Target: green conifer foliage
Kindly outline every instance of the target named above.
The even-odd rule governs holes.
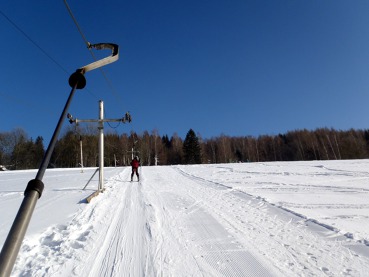
[[[201,148],[199,142],[199,140],[195,133],[192,129],[190,129],[187,134],[183,144],[184,160],[185,164],[201,164]]]

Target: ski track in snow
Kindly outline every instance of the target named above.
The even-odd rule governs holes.
[[[141,187],[136,184],[123,181],[128,179],[128,169],[123,172],[110,180],[106,185],[106,190],[83,209],[71,222],[68,226],[59,225],[49,228],[36,242],[26,239],[21,251],[27,255],[21,255],[19,260],[13,272],[14,276],[143,276],[147,275],[154,276],[147,247],[150,234],[149,228],[145,221],[146,217],[144,203],[142,199]]]
[[[269,204],[262,199],[244,193],[218,183],[214,183],[181,171],[188,178],[196,180],[198,185],[202,183],[205,188],[201,197],[203,204],[206,201],[209,208],[218,216],[220,220],[224,220],[223,225],[229,224],[229,229],[247,240],[244,242],[250,245],[250,249],[258,249],[261,255],[268,259],[272,258],[269,264],[275,264],[283,275],[293,275],[316,276],[323,273],[327,276],[347,275],[360,276],[369,270],[368,259],[352,259],[358,255],[353,250],[363,251],[368,256],[368,248],[351,241],[346,244],[346,240],[335,233],[319,225],[310,226],[314,223],[293,214],[286,214],[279,208]],[[215,193],[209,197],[209,186],[225,193]],[[337,260],[340,260],[340,264],[337,268]],[[331,240],[327,239],[330,235]]]
[[[174,241],[178,241],[179,246],[177,246],[188,259],[185,263],[193,263],[192,267],[197,266],[196,270],[191,276],[217,276],[221,275],[226,276],[267,276],[271,274],[264,264],[259,262],[253,254],[243,247],[241,243],[210,214],[202,203],[203,199],[197,198],[188,193],[192,189],[187,178],[180,175],[171,169],[166,168],[160,176],[166,176],[165,180],[162,178],[160,187],[152,188],[152,192],[155,196],[151,198],[161,199],[161,205],[152,205],[155,207],[160,207],[164,213],[163,220],[166,218],[172,218],[171,227],[181,231],[179,238],[174,235]],[[172,256],[167,267],[172,268],[177,268],[176,264],[182,262],[174,259],[175,255],[165,253],[166,258]],[[181,276],[181,272],[170,272],[169,276]]]
[[[251,195],[235,188],[229,184],[216,181],[213,176],[200,176],[194,168],[183,166],[174,167],[144,167],[141,173],[141,182],[129,182],[130,168],[115,169],[112,177],[108,179],[105,186],[106,190],[87,204],[80,203],[79,211],[65,224],[59,224],[48,227],[43,233],[26,237],[20,251],[12,276],[275,276],[365,276],[369,270],[369,248],[365,245],[339,233],[335,228],[307,218],[284,207],[269,203],[265,199]],[[47,209],[60,195],[43,203],[36,209]],[[250,174],[272,174],[270,173],[243,171],[244,180],[248,180]],[[339,170],[316,166],[314,171],[323,169],[334,172]],[[235,170],[225,166],[216,166],[225,172]],[[342,171],[343,175],[358,173]]]

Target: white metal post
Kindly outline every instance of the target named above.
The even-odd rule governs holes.
[[[156,167],[158,163],[157,150],[157,134],[155,133],[154,143],[155,149],[155,158],[154,156],[155,161],[155,165]]]
[[[80,145],[81,159],[81,173],[83,173],[83,149],[82,142],[82,138],[80,135]]]
[[[99,190],[102,191],[103,189],[103,182],[104,174],[103,170],[104,166],[104,134],[103,130],[104,126],[103,127],[104,121],[103,123],[104,115],[104,111],[103,102],[101,99],[99,102],[99,113],[100,111],[99,118],[99,165]]]
[[[126,123],[126,121],[131,122],[131,117],[129,113],[127,112],[123,118],[117,119],[104,119],[104,109],[103,102],[101,99],[99,102],[99,119],[95,120],[96,119],[88,119],[82,120],[78,119],[74,119],[72,115],[68,114],[68,118],[70,123],[74,123],[77,124],[81,122],[98,122],[99,136],[99,141],[98,145],[99,151],[99,165],[98,169],[99,173],[99,178],[98,191],[103,191],[104,181],[104,131],[103,133],[104,126],[104,122],[121,122]]]

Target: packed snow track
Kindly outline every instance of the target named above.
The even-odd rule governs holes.
[[[105,190],[87,204],[84,200],[93,190],[97,182],[92,182],[85,191],[81,189],[95,170],[91,169],[82,174],[76,170],[61,170],[49,171],[44,184],[51,183],[37,206],[30,227],[19,254],[12,276],[302,276],[365,276],[369,270],[369,253],[367,239],[355,239],[355,230],[350,234],[317,219],[310,218],[286,205],[278,205],[243,188],[241,183],[253,182],[252,177],[262,173],[246,165],[181,166],[142,167],[140,182],[130,182],[130,168],[106,168]],[[1,182],[17,177],[17,182],[26,180],[31,171],[0,175]],[[1,190],[2,200],[12,203],[22,196],[22,192]],[[273,178],[282,174],[273,169],[274,176],[267,181],[286,188],[286,184]],[[306,184],[300,185],[306,190]]]

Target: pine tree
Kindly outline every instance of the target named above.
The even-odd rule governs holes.
[[[43,159],[45,152],[44,148],[43,139],[41,136],[38,136],[35,141],[33,149],[33,166],[34,168],[38,168],[40,165]]]
[[[201,164],[201,150],[198,137],[196,136],[195,132],[191,129],[190,129],[187,134],[183,144],[184,160],[185,164]]]

